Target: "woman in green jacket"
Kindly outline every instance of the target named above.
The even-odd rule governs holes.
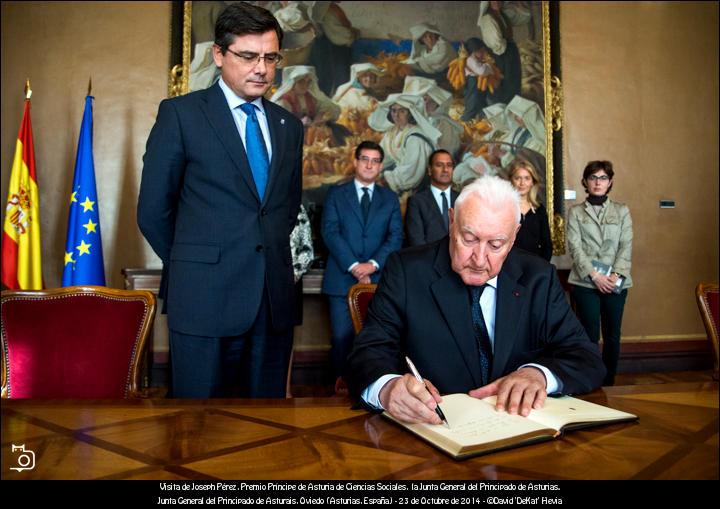
[[[585,202],[571,207],[568,214],[567,232],[568,246],[574,263],[568,280],[573,286],[573,296],[576,312],[591,341],[598,344],[601,326],[603,339],[603,360],[607,369],[607,374],[603,385],[613,385],[619,357],[622,317],[628,289],[632,284],[630,273],[633,231],[630,213],[627,206],[608,199],[608,194],[612,188],[614,173],[611,161],[590,161],[584,169],[582,183],[588,195]]]

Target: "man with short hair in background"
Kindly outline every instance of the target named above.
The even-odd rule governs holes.
[[[355,171],[352,181],[332,187],[327,194],[324,206],[321,231],[323,239],[329,250],[329,256],[323,279],[322,292],[329,297],[332,344],[331,356],[336,377],[336,391],[343,390],[346,361],[352,347],[354,332],[347,302],[347,293],[351,286],[357,283],[376,283],[389,254],[401,247],[403,237],[401,216],[398,198],[394,192],[375,183],[381,169],[384,156],[383,149],[376,142],[364,141],[356,148],[353,164]]]
[[[454,205],[458,193],[451,188],[454,164],[451,154],[447,150],[437,149],[430,155],[428,163],[428,172],[431,182],[430,187],[414,194],[408,200],[405,220],[407,234],[406,238],[408,246],[416,246],[436,241],[448,235],[449,217],[449,211]]]

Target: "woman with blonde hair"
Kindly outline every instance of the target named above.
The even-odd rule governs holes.
[[[521,227],[517,235],[514,246],[537,255],[549,261],[552,255],[552,247],[547,212],[538,199],[538,190],[540,186],[540,179],[534,167],[529,161],[522,159],[515,159],[508,168],[510,182],[519,194],[521,199]]]

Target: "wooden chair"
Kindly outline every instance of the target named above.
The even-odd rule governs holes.
[[[2,372],[2,398],[124,398],[140,396],[141,366],[155,314],[156,298],[150,291],[112,289],[98,286],[76,286],[36,291],[3,290],[1,300]]]
[[[366,315],[369,304],[373,297],[377,286],[376,284],[364,284],[358,283],[349,288],[347,299],[354,330],[355,334],[358,334],[364,325]]]
[[[704,325],[714,353],[714,371],[713,378],[717,380],[719,377],[719,350],[718,339],[719,307],[718,284],[699,283],[696,288],[696,299]]]

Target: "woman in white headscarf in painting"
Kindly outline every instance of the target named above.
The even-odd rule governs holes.
[[[318,87],[315,68],[311,66],[299,65],[283,68],[282,83],[270,100],[291,112],[302,121],[304,125],[337,119],[341,109],[329,99]]]
[[[284,67],[282,75],[282,83],[270,100],[294,114],[303,124],[306,128],[327,126],[330,130],[332,138],[332,145],[342,145],[344,139],[349,133],[346,128],[335,123],[340,114],[340,107],[334,103],[319,89],[314,67],[302,65]]]
[[[428,23],[422,23],[410,28],[412,40],[412,45],[411,56],[403,62],[416,69],[416,74],[433,78],[442,83],[450,62],[457,57],[457,52],[450,43],[440,32],[435,26]]]
[[[502,146],[504,153],[501,158],[502,166],[506,167],[518,156],[518,152],[522,149],[527,149],[537,153],[544,157],[546,149],[546,135],[544,114],[537,103],[519,96],[515,96],[506,108],[505,114],[510,130],[503,140],[507,145]]]
[[[403,93],[421,96],[424,102],[424,112],[430,123],[442,134],[437,142],[437,148],[447,150],[455,158],[460,147],[464,127],[450,117],[449,112],[452,101],[452,94],[446,90],[439,87],[433,79],[415,76],[406,76],[404,85]]]
[[[435,149],[441,134],[429,121],[425,116],[423,99],[419,96],[406,94],[390,94],[369,117],[368,124],[374,130],[385,133],[380,143],[385,153],[382,175],[390,188],[398,194],[418,188],[423,182],[429,156]]]
[[[353,64],[350,68],[350,81],[339,86],[332,100],[344,110],[352,110],[367,111],[375,109],[379,101],[368,93],[376,86],[378,79],[384,71],[380,68],[370,63]]]

